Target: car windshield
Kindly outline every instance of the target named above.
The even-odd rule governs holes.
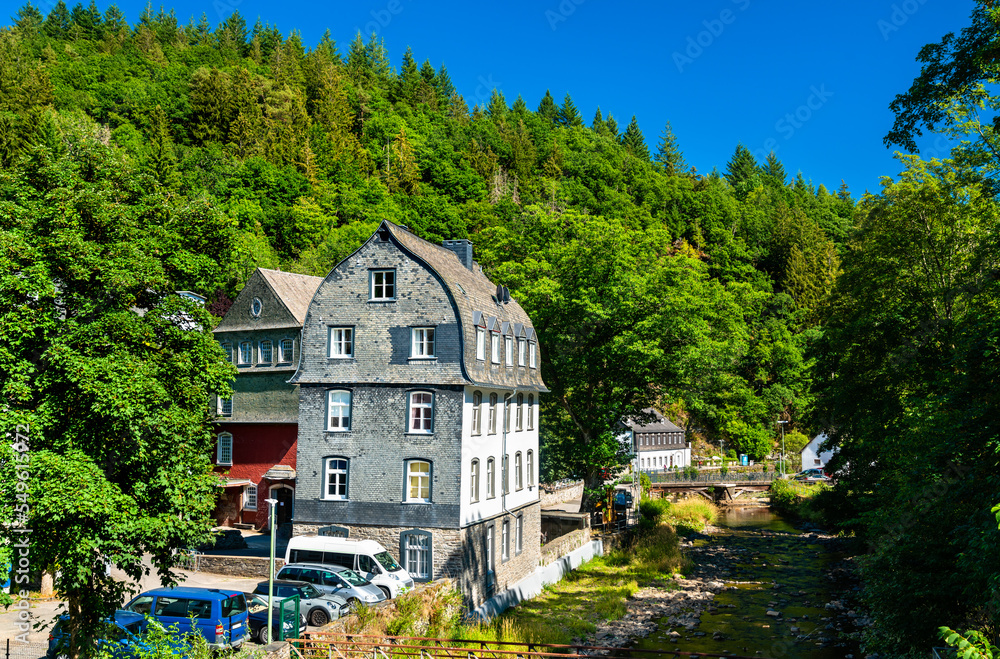
[[[301,596],[304,598],[309,599],[320,597],[322,593],[313,586],[309,584],[305,584],[300,587]]]
[[[365,579],[352,570],[346,569],[337,573],[350,584],[356,586],[361,586],[368,585],[370,582]]]
[[[387,551],[384,551],[375,555],[375,559],[389,572],[394,572],[402,569],[400,565],[395,560]]]

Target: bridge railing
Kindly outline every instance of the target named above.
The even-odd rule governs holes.
[[[780,476],[775,472],[746,472],[738,473],[731,471],[725,475],[718,473],[708,473],[686,474],[682,472],[666,472],[651,470],[644,472],[650,477],[650,482],[654,484],[694,484],[703,483],[707,484],[745,482],[771,482]]]

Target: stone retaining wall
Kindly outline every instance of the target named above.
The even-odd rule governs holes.
[[[197,560],[197,571],[225,575],[252,578],[256,577],[265,578],[269,577],[269,558],[265,557],[224,556],[212,555],[198,555]],[[286,564],[283,559],[275,558],[275,573]]]
[[[577,530],[562,536],[542,547],[541,554],[540,565],[546,566],[556,561],[577,549],[589,543],[591,539],[589,526],[586,528]]]
[[[555,486],[548,484],[541,484],[540,501],[543,508],[550,505],[553,505],[582,498],[584,481],[581,480]]]

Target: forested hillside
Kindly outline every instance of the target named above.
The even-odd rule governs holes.
[[[596,472],[617,460],[612,434],[622,414],[655,402],[701,436],[759,458],[771,452],[780,416],[801,427],[813,401],[808,345],[816,336],[851,225],[854,205],[846,188],[834,193],[787,173],[774,157],[760,164],[740,145],[722,174],[701,175],[688,168],[668,124],[652,149],[635,120],[596,115],[587,123],[569,96],[557,102],[547,92],[534,110],[519,96],[510,102],[496,90],[486,107],[470,107],[456,91],[446,69],[407,51],[401,62],[389,62],[384,43],[359,36],[344,48],[327,38],[314,45],[268,24],[249,27],[237,12],[215,27],[204,18],[185,24],[164,10],[127,18],[116,8],[59,4],[46,17],[27,4],[0,34],[0,214],[4,235],[35,245],[67,229],[95,260],[104,259],[122,227],[103,212],[131,214],[162,265],[170,286],[208,294],[217,313],[257,266],[324,275],[387,218],[430,240],[469,237],[490,277],[509,286],[539,328],[544,373],[552,394],[545,397],[546,470],[550,476]],[[20,253],[7,251],[5,268],[15,267]]]

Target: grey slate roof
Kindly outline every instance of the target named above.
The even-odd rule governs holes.
[[[240,332],[281,328],[296,328],[302,326],[311,300],[323,278],[258,268],[248,280],[231,307],[215,329],[214,333]],[[263,311],[259,317],[252,316],[250,312],[251,301],[256,297],[262,299]]]
[[[626,425],[632,429],[635,433],[648,433],[681,432],[685,431],[667,419],[659,412],[652,408],[647,408],[642,411],[647,414],[655,415],[657,420],[644,425],[638,423],[631,419],[626,420]]]
[[[489,318],[496,318],[496,324],[502,324],[506,334],[513,322],[529,329],[531,321],[527,314],[513,298],[506,304],[498,303],[495,296],[497,286],[486,277],[480,269],[471,270],[464,266],[453,251],[420,238],[407,230],[386,221],[381,226],[389,228],[392,236],[398,244],[427,265],[440,277],[459,311],[464,347],[464,371],[471,382],[480,386],[532,388],[542,391],[548,391],[541,378],[540,351],[538,357],[538,368],[532,369],[527,367],[499,368],[490,366],[489,355],[484,363],[476,360],[476,310]],[[533,329],[529,334],[534,341]]]

